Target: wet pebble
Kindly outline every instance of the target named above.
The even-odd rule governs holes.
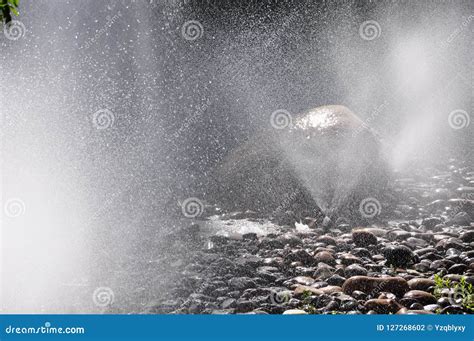
[[[352,239],[356,246],[361,247],[368,247],[368,246],[377,244],[377,238],[373,233],[363,230],[354,230],[352,233]]]

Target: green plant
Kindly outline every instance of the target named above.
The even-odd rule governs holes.
[[[11,13],[12,13],[17,16],[19,15],[18,8],[19,4],[19,0],[0,0],[0,21],[6,23],[10,22],[12,20]]]
[[[435,286],[434,293],[435,297],[440,298],[443,293],[443,289],[447,289],[449,298],[451,303],[460,305],[464,308],[469,310],[474,311],[474,288],[472,284],[467,282],[465,277],[461,277],[459,282],[452,282],[448,279],[444,279],[440,276],[437,273],[434,277]]]

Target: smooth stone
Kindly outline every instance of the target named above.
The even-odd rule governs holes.
[[[386,291],[390,292],[398,296],[404,295],[409,289],[408,285],[406,280],[400,277],[382,277],[382,278],[363,276],[355,276],[346,280],[342,288],[343,292],[349,294],[355,291],[361,291],[370,295],[374,295],[375,292],[379,293]]]
[[[385,248],[383,252],[384,256],[387,261],[387,265],[392,265],[396,267],[405,267],[413,263],[415,259],[415,255],[410,248],[402,245],[396,246],[390,246]]]
[[[355,248],[352,250],[352,254],[358,257],[360,257],[371,258],[371,254],[370,251],[365,248]]]
[[[353,264],[348,266],[344,269],[344,273],[347,278],[360,275],[361,276],[366,276],[367,274],[367,270],[363,267],[357,264]]]
[[[419,290],[410,290],[404,294],[403,298],[408,300],[412,300],[419,303],[423,305],[431,304],[435,304],[437,301],[436,297],[435,297],[431,294],[427,292]]]
[[[395,313],[401,309],[404,308],[394,300],[392,299],[371,299],[367,301],[366,301],[364,305],[366,309],[372,310],[380,314],[386,314]]]
[[[470,243],[474,242],[474,231],[469,231],[462,233],[459,238],[464,242],[469,243]]]
[[[293,277],[293,281],[297,283],[298,284],[309,286],[315,282],[315,279],[311,278],[312,277],[303,276],[299,276],[294,278]]]
[[[441,314],[451,314],[449,315],[458,314],[464,314],[464,308],[458,305],[449,305],[441,310],[440,313]]]
[[[323,243],[327,245],[337,245],[336,239],[333,237],[328,235],[324,235],[317,238],[316,241],[317,242]]]
[[[325,251],[319,251],[314,257],[314,258],[317,263],[322,262],[331,265],[335,265],[336,262],[334,257],[331,252]]]
[[[359,264],[363,263],[361,259],[353,255],[348,253],[345,253],[340,255],[339,259],[341,263],[342,264],[347,266],[352,264],[359,263]]]
[[[424,310],[424,306],[422,304],[418,303],[414,303],[410,305],[409,309],[412,310]]]
[[[330,285],[338,286],[342,286],[344,283],[346,279],[346,278],[343,277],[336,274],[326,280],[326,282]]]
[[[367,297],[366,293],[365,293],[361,291],[356,290],[354,291],[353,291],[351,295],[353,295],[351,296],[358,300],[365,300]]]
[[[437,217],[429,217],[431,218],[427,218],[423,219],[422,224],[423,225],[428,229],[431,229],[435,227],[436,225],[441,224],[443,223],[442,219]]]
[[[340,105],[329,105],[310,109],[298,114],[292,114],[292,119],[281,129],[269,129],[252,136],[244,143],[232,150],[215,170],[207,190],[207,197],[227,211],[250,209],[260,212],[270,212],[281,211],[282,206],[288,205],[295,206],[295,212],[311,210],[311,212],[302,212],[301,219],[318,211],[316,203],[311,194],[315,191],[331,194],[322,205],[330,207],[336,202],[344,208],[352,198],[342,198],[336,193],[358,193],[354,202],[382,193],[389,178],[388,164],[381,154],[382,142],[359,117],[347,108]],[[348,212],[356,218],[361,216],[357,205],[354,212]],[[335,162],[334,155],[345,155]]]
[[[470,216],[465,212],[458,212],[453,218],[447,222],[447,225],[453,225],[466,226],[470,225],[471,220],[472,220]]]
[[[468,266],[464,264],[454,264],[448,269],[448,273],[451,274],[463,274],[468,268]]]
[[[407,282],[410,289],[413,290],[419,290],[426,291],[431,287],[435,285],[435,284],[434,280],[429,279],[425,278],[413,278]]]
[[[354,230],[352,233],[352,238],[356,246],[361,247],[366,247],[372,245],[376,245],[377,243],[377,237],[373,234],[367,231],[363,230]]]

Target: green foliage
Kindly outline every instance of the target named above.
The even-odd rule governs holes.
[[[434,293],[437,298],[441,297],[443,289],[447,289],[450,291],[450,295],[454,296],[454,300],[463,307],[469,310],[474,311],[474,288],[472,284],[467,282],[465,277],[461,277],[460,281],[453,283],[448,279],[444,279],[440,276],[437,273],[434,277],[435,285]]]
[[[0,0],[0,22],[9,23],[12,19],[12,13],[17,16],[19,15],[18,8],[19,4],[19,0]]]

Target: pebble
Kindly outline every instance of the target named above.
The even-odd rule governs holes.
[[[317,242],[323,243],[327,245],[332,245],[336,246],[337,244],[336,239],[333,237],[328,235],[324,235],[317,238],[316,241]]]
[[[467,226],[469,225],[471,221],[471,217],[465,212],[458,212],[453,218],[447,222],[447,225],[452,225]]]
[[[406,280],[400,277],[388,277],[380,278],[364,276],[355,276],[346,280],[342,288],[343,292],[349,294],[355,291],[361,291],[372,295],[378,292],[388,291],[398,296],[404,295],[409,289],[408,285]]]
[[[371,245],[376,245],[377,243],[377,238],[373,233],[363,230],[354,230],[352,233],[352,238],[356,246],[361,247],[367,247]]]
[[[423,305],[434,304],[437,302],[436,298],[431,294],[427,292],[419,290],[411,290],[407,292],[406,292],[403,297],[406,301],[413,301],[419,303]]]
[[[474,231],[466,231],[460,235],[459,239],[466,243],[470,243],[474,242]]]
[[[330,285],[338,286],[342,286],[344,283],[346,279],[343,277],[339,275],[335,274],[327,279],[326,282]]]
[[[414,263],[415,255],[410,248],[402,245],[398,245],[396,246],[390,246],[385,248],[383,252],[384,256],[387,261],[387,265],[392,265],[396,267],[405,267],[409,265]]]
[[[408,181],[394,182],[398,194],[384,204],[384,219],[369,227],[354,227],[355,221],[339,218],[329,227],[323,227],[313,211],[301,212],[296,206],[287,207],[294,211],[282,212],[281,222],[289,226],[278,226],[265,236],[256,233],[234,234],[230,237],[215,235],[207,238],[213,242],[213,247],[200,249],[200,244],[206,237],[202,235],[205,229],[195,226],[186,232],[190,236],[183,236],[183,243],[190,238],[199,242],[185,244],[193,256],[174,267],[183,275],[169,301],[151,305],[150,312],[191,314],[297,314],[342,312],[346,314],[458,314],[471,313],[467,309],[453,303],[451,289],[442,289],[434,295],[435,283],[433,277],[435,273],[454,284],[464,277],[468,283],[474,284],[474,201],[464,197],[474,191],[461,192],[455,190],[474,183],[474,172],[468,167],[461,168],[454,164],[440,172],[427,167],[428,179],[423,183],[420,176],[414,176]],[[241,210],[225,216],[227,225],[234,225],[239,218],[259,223],[269,219],[262,213]],[[296,218],[302,218],[312,229],[295,228]],[[285,300],[271,301],[271,293],[285,292]]]
[[[426,278],[415,278],[411,279],[407,282],[410,289],[413,290],[419,290],[426,291],[431,287],[435,285],[435,284],[434,280]]]
[[[345,276],[348,278],[355,276],[366,276],[368,272],[367,271],[365,268],[360,265],[356,264],[354,264],[347,266],[344,270]]]
[[[325,251],[319,251],[314,257],[314,258],[317,263],[322,262],[331,265],[335,265],[336,262],[334,257],[331,252]]]
[[[401,309],[404,308],[394,300],[392,299],[371,299],[367,301],[366,301],[364,305],[367,309],[375,311],[377,313],[382,314],[386,314],[395,313]]]

